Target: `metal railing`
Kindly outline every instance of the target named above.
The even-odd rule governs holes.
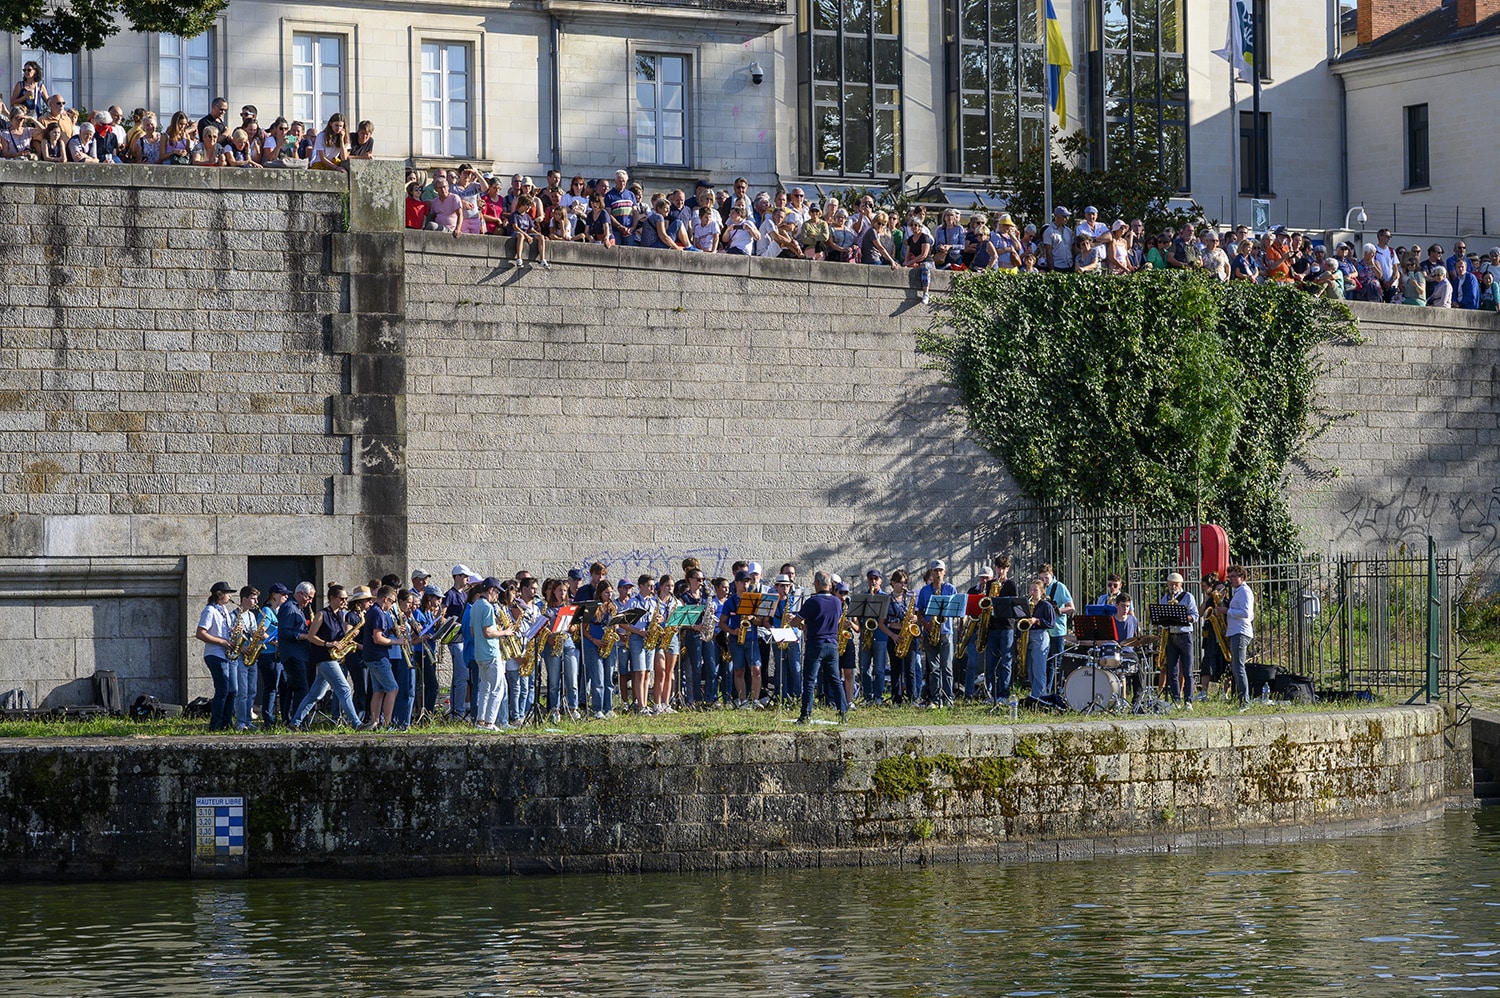
[[[1300,231],[1344,230],[1349,210],[1363,206],[1367,219],[1359,229],[1371,237],[1381,228],[1390,228],[1394,233],[1449,238],[1488,235],[1487,207],[1481,206],[1458,206],[1408,202],[1352,202],[1348,205],[1319,199],[1285,197],[1270,200],[1269,223]],[[1197,198],[1207,218],[1217,218],[1221,224],[1227,224],[1232,216],[1229,196]],[[1238,221],[1248,224],[1251,219],[1250,197],[1243,196],[1238,199]]]
[[[1402,547],[1380,556],[1338,555],[1307,559],[1243,563],[1255,601],[1254,635],[1248,659],[1308,678],[1319,691],[1447,701],[1464,708],[1467,703],[1459,622],[1463,568],[1457,557]],[[1010,553],[1016,578],[1026,580],[1043,563],[1050,563],[1080,607],[1104,591],[1108,574],[1121,574],[1140,619],[1145,620],[1144,605],[1162,598],[1167,574],[1176,570],[1187,576],[1186,587],[1203,606],[1202,580],[1192,577],[1201,561],[1196,528],[1190,520],[1160,521],[1127,511],[1080,510],[1069,507],[1035,506],[1014,510],[1000,518],[992,540],[995,550]]]

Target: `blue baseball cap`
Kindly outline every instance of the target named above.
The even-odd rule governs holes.
[[[292,591],[282,583],[276,582],[269,587],[269,595],[291,595]]]
[[[586,577],[584,571],[578,568],[573,568],[568,571],[567,578],[572,581],[581,581]]]

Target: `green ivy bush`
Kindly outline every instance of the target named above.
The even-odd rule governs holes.
[[[1278,558],[1298,551],[1297,530],[1284,494],[1287,467],[1311,429],[1317,366],[1313,351],[1322,342],[1355,338],[1354,322],[1346,305],[1289,289],[1238,282],[1224,284],[1202,273],[1144,272],[1127,279],[1092,275],[1042,276],[994,273],[957,275],[939,326],[920,335],[919,348],[960,392],[971,433],[1007,467],[1024,493],[1036,501],[1071,503],[1083,508],[1134,509],[1150,516],[1177,517],[1201,511],[1207,521],[1225,526],[1236,554]]]

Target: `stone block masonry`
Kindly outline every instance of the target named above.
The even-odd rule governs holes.
[[[1435,705],[1329,714],[976,727],[836,729],[702,738],[666,735],[602,736],[240,738],[75,744],[14,740],[0,742],[0,880],[185,877],[194,836],[194,796],[244,796],[250,875],[404,876],[455,873],[634,872],[1065,858],[1328,836],[1430,818],[1444,807],[1444,710]]]

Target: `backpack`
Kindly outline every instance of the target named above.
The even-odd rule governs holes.
[[[164,704],[155,696],[148,694],[143,694],[134,701],[131,710],[131,716],[138,721],[147,721],[180,716],[183,712],[183,706],[175,704]]]
[[[0,711],[29,711],[33,709],[33,705],[28,693],[24,688],[16,688],[0,694]]]
[[[126,712],[118,681],[117,672],[109,670],[95,670],[92,679],[95,704],[113,716],[123,716]]]

